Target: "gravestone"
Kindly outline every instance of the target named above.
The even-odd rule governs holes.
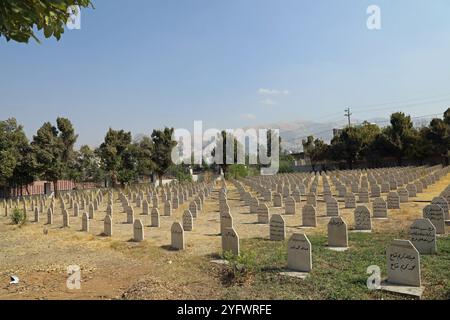
[[[388,194],[387,201],[388,209],[400,209],[400,200],[399,196],[397,192],[391,192]]]
[[[348,236],[347,225],[344,220],[340,217],[332,217],[328,224],[328,246],[331,248],[344,248],[344,249],[348,248]]]
[[[126,211],[127,215],[127,224],[130,224],[134,223],[134,210],[131,206],[129,207],[128,207]]]
[[[107,236],[111,237],[113,234],[113,225],[112,216],[107,214],[105,217],[104,222],[104,235]]]
[[[311,244],[308,238],[303,234],[294,233],[289,240],[288,245],[288,269],[291,270],[301,272],[310,272],[312,269],[312,253],[311,255],[312,248]]]
[[[94,217],[95,211],[93,203],[90,203],[89,206],[89,219],[94,219]]]
[[[432,200],[431,204],[435,204],[440,206],[444,211],[444,220],[450,220],[449,213],[449,205],[445,197],[436,197]]]
[[[372,226],[370,210],[365,206],[358,206],[355,210],[354,214],[355,226],[355,230],[360,231],[370,231],[372,230]]]
[[[404,188],[399,188],[398,190],[399,200],[400,198],[400,203],[407,203],[409,200],[409,192]]]
[[[296,213],[296,203],[294,198],[292,197],[287,197],[285,201],[285,214],[288,215],[295,215]]]
[[[224,211],[220,213],[220,232],[221,236],[223,233],[224,235],[225,229],[234,227],[233,226],[233,218],[230,213],[229,209],[228,207],[228,211]]]
[[[273,214],[270,220],[270,240],[275,241],[284,241],[286,236],[285,226],[285,222],[282,216],[278,214]]]
[[[164,212],[164,216],[171,216],[172,214],[172,205],[170,201],[166,201],[165,203]]]
[[[136,242],[140,242],[144,241],[144,227],[142,222],[140,219],[136,219],[133,224],[133,241]]]
[[[145,199],[142,201],[143,215],[149,215],[149,204],[147,200]]]
[[[53,211],[50,207],[47,212],[47,224],[49,225],[53,224]]]
[[[334,198],[332,197],[328,199],[328,200],[326,203],[326,210],[327,216],[333,217],[338,216],[339,216],[339,208],[338,201]]]
[[[74,217],[78,217],[79,215],[79,206],[77,202],[76,201],[73,205],[73,215]]]
[[[269,209],[267,205],[265,204],[261,204],[258,209],[257,218],[258,225],[259,224],[268,224],[269,222]]]
[[[316,227],[317,225],[316,208],[311,205],[305,205],[302,209],[302,227]]]
[[[414,246],[420,254],[428,255],[437,253],[436,233],[436,229],[429,219],[419,219],[414,222],[410,228],[410,233],[411,241]]]
[[[35,219],[34,217],[34,222],[35,222],[39,223],[40,219],[40,212],[38,207],[35,207],[34,211]]]
[[[361,189],[359,193],[358,194],[358,203],[369,203],[369,194],[367,189]]]
[[[158,209],[156,208],[152,208],[151,213],[151,225],[149,226],[159,228],[160,226],[160,214]]]
[[[394,240],[390,246],[386,251],[387,263],[388,283],[406,286],[421,287],[420,254],[410,241],[406,240]]]
[[[410,198],[411,197],[416,197],[417,195],[417,189],[416,185],[412,184],[408,184],[406,188],[408,192]]]
[[[238,235],[234,229],[235,228],[226,228],[223,234],[222,235],[222,249],[223,253],[227,252],[231,252],[234,256],[239,256],[240,252],[239,236]]]
[[[387,218],[387,205],[386,201],[382,198],[375,198],[373,202],[373,217],[376,218],[383,219]]]
[[[64,208],[62,213],[63,219],[63,228],[67,228],[70,227],[70,220],[68,211],[65,209]]]
[[[182,218],[183,226],[183,230],[186,231],[192,231],[193,229],[193,218],[191,213],[189,210],[185,210],[183,215]]]
[[[183,250],[185,249],[184,230],[182,226],[179,222],[174,222],[171,228],[171,248],[175,250]]]
[[[381,196],[381,189],[379,185],[378,184],[374,184],[372,185],[371,186],[371,197],[373,198],[377,198]]]
[[[348,192],[345,197],[345,208],[348,209],[352,209],[356,208],[356,198],[354,194],[350,192]]]
[[[111,216],[112,218],[113,214],[113,208],[112,204],[108,204],[107,207],[106,211],[106,215]]]
[[[307,200],[306,204],[311,205],[315,207],[317,206],[317,204],[316,195],[313,193],[308,193],[307,198],[306,196]]]
[[[445,234],[445,228],[444,211],[441,206],[440,206],[436,204],[431,204],[426,206],[423,210],[423,218],[429,219],[436,229],[436,234]]]
[[[84,212],[82,215],[82,231],[87,232],[89,232],[89,217],[88,213]]]
[[[273,200],[273,206],[276,207],[281,207],[283,206],[282,195],[278,193],[276,193],[275,195],[274,193]]]
[[[193,217],[193,218],[197,218],[198,214],[197,213],[197,205],[195,201],[192,201],[189,206],[189,209]]]

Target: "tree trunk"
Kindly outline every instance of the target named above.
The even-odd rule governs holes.
[[[57,197],[59,192],[58,189],[58,180],[54,181],[53,182],[54,191],[54,195],[55,199]]]

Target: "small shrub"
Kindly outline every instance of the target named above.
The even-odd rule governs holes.
[[[246,251],[237,256],[229,252],[224,252],[224,259],[228,261],[229,264],[227,266],[224,270],[223,278],[223,282],[229,285],[236,284],[242,285],[250,281],[253,277],[257,269],[256,252],[252,251]]]
[[[12,223],[16,225],[21,225],[25,224],[26,220],[27,220],[27,216],[25,211],[21,209],[15,208],[12,213],[11,218]]]

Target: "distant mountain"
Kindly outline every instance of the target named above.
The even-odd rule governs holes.
[[[342,129],[347,125],[347,121],[344,119],[340,121],[328,122],[319,122],[298,120],[290,122],[280,122],[257,126],[256,129],[268,128],[275,129],[279,129],[282,140],[282,149],[294,153],[303,151],[302,141],[311,135],[321,139],[328,143],[330,142],[333,137],[333,129]],[[374,118],[365,121],[377,124],[383,127],[390,123],[388,118]],[[361,124],[363,121],[356,119],[352,119],[352,124]]]

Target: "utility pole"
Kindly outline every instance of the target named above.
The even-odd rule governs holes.
[[[351,127],[351,117],[352,113],[350,112],[350,108],[348,108],[344,111],[346,112],[345,115],[348,119],[348,126]]]

